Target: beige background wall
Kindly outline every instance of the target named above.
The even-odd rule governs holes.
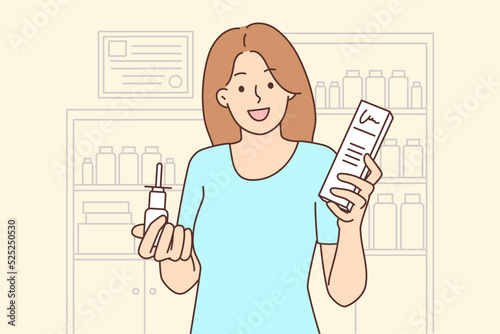
[[[59,5],[57,12],[16,50],[9,41],[9,33],[21,34],[25,19],[30,21],[43,9],[37,0],[2,3],[0,14],[1,29],[0,86],[1,95],[0,230],[2,269],[6,260],[5,236],[7,219],[14,216],[19,222],[18,269],[19,273],[18,328],[8,326],[2,312],[0,328],[8,333],[59,333],[65,329],[65,302],[65,213],[66,183],[53,169],[54,162],[65,163],[65,109],[70,108],[110,108],[110,100],[97,99],[97,76],[96,47],[98,30],[195,30],[195,98],[191,101],[140,101],[140,108],[200,108],[200,76],[206,54],[215,37],[228,28],[258,21],[270,23],[284,32],[363,32],[367,23],[374,21],[373,11],[396,7],[396,11],[382,28],[382,32],[435,32],[435,128],[441,129],[444,139],[435,145],[435,284],[436,298],[447,286],[447,282],[456,280],[466,287],[434,317],[436,333],[491,333],[499,331],[498,319],[500,298],[497,242],[500,231],[500,222],[496,213],[499,198],[498,159],[494,145],[498,140],[500,89],[500,60],[498,8],[493,1],[473,1],[467,5],[454,1],[373,1],[351,2],[313,1],[212,0],[195,2],[169,1],[70,1]],[[483,83],[480,78],[493,80],[489,96],[479,99],[479,103],[460,114],[448,110],[469,100]],[[0,306],[5,311],[6,295],[5,268],[1,270]],[[400,334],[414,329],[404,319]],[[226,11],[218,14],[215,5],[225,4]],[[100,272],[85,272],[90,277]],[[388,273],[400,269],[388,267]]]

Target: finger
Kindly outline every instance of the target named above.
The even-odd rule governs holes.
[[[131,231],[132,235],[138,238],[143,238],[144,234],[144,224],[138,224],[133,227]]]
[[[184,232],[184,242],[181,254],[181,259],[183,260],[187,260],[191,255],[192,246],[193,242],[192,237],[192,233],[191,229],[187,228]]]
[[[368,154],[365,154],[364,159],[364,161],[370,172],[366,180],[367,181],[372,184],[374,184],[378,182],[382,176],[382,172],[378,165],[375,162]]]
[[[167,255],[171,260],[176,261],[180,258],[184,242],[184,227],[180,225],[179,225],[174,228],[173,236],[170,248],[167,251]]]
[[[326,203],[329,208],[337,218],[341,220],[346,222],[350,222],[354,220],[353,219],[348,213],[343,210],[334,202],[331,201]]]
[[[344,189],[338,188],[331,188],[330,191],[333,195],[343,198],[347,200],[357,207],[362,208],[366,205],[366,200],[361,196],[352,191]]]
[[[167,252],[171,242],[173,234],[174,229],[174,225],[170,223],[167,223],[163,228],[161,235],[158,242],[157,248],[154,254],[155,260],[158,261],[162,261],[168,258]]]
[[[139,246],[139,255],[146,259],[151,258],[155,252],[154,247],[154,243],[158,234],[160,230],[166,222],[166,216],[161,216],[151,223],[147,229],[143,238]]]
[[[360,190],[359,195],[360,195],[367,200],[368,200],[374,189],[374,185],[367,181],[353,175],[347,174],[338,174],[338,179],[342,181],[353,185]]]

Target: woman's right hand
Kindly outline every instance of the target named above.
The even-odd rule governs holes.
[[[161,216],[150,224],[148,230],[144,232],[144,224],[135,225],[132,230],[133,235],[141,240],[138,250],[138,254],[145,259],[153,258],[159,263],[160,275],[163,282],[169,289],[178,294],[183,294],[192,288],[196,283],[200,276],[200,264],[193,247],[193,235],[191,229],[185,228],[181,225],[174,226],[173,224],[166,222],[166,216]],[[159,232],[160,234],[157,246],[153,246]]]

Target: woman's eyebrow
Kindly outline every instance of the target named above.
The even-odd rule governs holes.
[[[273,70],[277,70],[274,68],[268,68],[264,70],[264,72]]]
[[[244,72],[240,72],[236,73],[232,76],[236,76],[242,74],[246,75],[246,73]]]

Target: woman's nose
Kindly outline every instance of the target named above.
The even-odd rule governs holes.
[[[261,99],[261,98],[258,94],[257,89],[257,85],[255,85],[254,92],[257,98],[258,98],[257,103],[260,103]]]

